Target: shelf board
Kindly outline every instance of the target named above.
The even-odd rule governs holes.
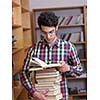
[[[30,49],[28,48],[32,45],[26,45],[28,46],[24,46],[24,50]]]
[[[13,1],[12,2],[12,7],[17,7],[21,5],[17,3],[16,3]]]
[[[85,44],[87,42],[85,41],[81,42],[81,41],[77,42],[72,42],[73,44],[78,45]]]
[[[21,27],[21,25],[15,24],[14,25],[13,23],[12,28],[16,28]]]
[[[81,62],[86,62],[88,60],[86,59],[80,59]]]
[[[23,31],[30,30],[31,30],[30,26],[29,28],[27,28],[23,27]]]
[[[23,7],[22,8],[22,13],[29,12],[29,10]]]
[[[74,24],[72,25],[65,25],[59,26],[59,28],[63,28],[70,27],[77,27],[84,26],[84,24]]]
[[[51,10],[59,10],[72,9],[82,8],[87,5],[82,6],[84,5],[80,6],[71,6],[63,7],[59,7],[47,8],[37,8],[31,9],[36,12],[36,11],[40,11]]]
[[[79,93],[77,94],[71,94],[68,96],[87,96],[87,93]]]
[[[23,89],[23,87],[17,87],[19,88],[14,88],[14,95],[15,99],[19,96]]]
[[[86,25],[84,24],[75,24],[73,25],[65,25],[59,26],[59,28],[63,28],[72,27],[80,27]],[[35,29],[39,29],[39,27],[35,27]]]
[[[70,77],[66,79],[69,80],[78,80],[83,79],[87,79],[87,77],[82,77],[78,78],[74,77]]]
[[[21,48],[12,49],[12,54],[14,54],[18,52],[23,49],[23,47]]]

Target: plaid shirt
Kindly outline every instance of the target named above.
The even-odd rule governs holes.
[[[24,59],[24,64],[23,66],[21,78],[22,83],[27,90],[28,90],[31,95],[32,97],[32,95],[36,90],[32,84],[32,83],[29,76],[30,76],[29,73],[28,68],[29,70],[29,65],[28,67],[31,58],[33,57],[37,57],[42,60],[46,62],[48,64],[53,63],[57,63],[62,60],[64,60],[66,63],[67,64],[71,66],[71,68],[70,72],[62,73],[62,80],[60,85],[61,87],[61,91],[63,95],[63,100],[68,100],[68,96],[67,83],[66,77],[71,76],[73,76],[80,75],[83,69],[80,63],[80,61],[77,55],[77,52],[73,44],[70,43],[72,42],[68,42],[60,39],[57,39],[55,43],[50,47],[43,41],[42,40],[38,42],[38,43],[31,46],[28,52],[25,61]]]

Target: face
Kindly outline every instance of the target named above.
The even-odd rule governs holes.
[[[53,27],[43,26],[41,26],[42,35],[47,42],[47,43],[51,44],[55,39],[57,36],[56,37],[56,32],[57,28]]]

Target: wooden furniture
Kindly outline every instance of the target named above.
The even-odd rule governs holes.
[[[31,30],[30,17],[29,4],[29,0],[12,0],[12,31],[13,41],[14,41],[16,42],[12,42],[12,78],[17,74],[21,75],[20,74],[20,70],[22,69],[23,62],[26,55],[28,49],[32,44],[32,39],[31,32],[32,34]],[[27,95],[23,95],[26,94],[28,93],[24,90],[24,89],[22,85],[19,85],[18,87],[14,85],[18,83],[17,82],[16,83],[14,79],[12,80],[13,86],[13,96],[14,100],[17,100],[18,97],[18,100],[28,100],[28,99]]]
[[[58,17],[59,15],[59,24],[61,21],[61,17],[64,18],[65,22],[62,21],[63,22],[59,25],[59,31],[58,29],[57,33],[59,37],[63,37],[63,39],[67,39],[64,37],[64,33],[66,37],[67,33],[71,33],[71,37],[72,36],[75,38],[72,40],[74,45],[75,45],[79,55],[80,60],[82,64],[83,68],[86,73],[87,69],[87,32],[86,28],[87,30],[86,21],[86,5],[82,5],[84,6],[78,6],[66,7],[54,8],[50,8],[34,9],[32,11],[32,19],[33,25],[32,23],[33,27],[32,26],[33,30],[33,39],[35,44],[41,37],[41,33],[39,27],[37,23],[37,19],[40,13],[44,11],[53,11]],[[77,77],[69,77],[68,80],[68,86],[73,88],[73,84],[76,87],[78,87],[78,89],[83,88],[87,89],[87,77],[75,78]],[[74,100],[74,97],[81,97],[81,96],[85,98],[87,97],[87,93],[79,93],[77,94],[73,94],[69,95],[69,100]],[[76,34],[76,38],[72,35],[74,34],[75,35],[74,33],[79,33],[78,37]],[[70,21],[68,23],[68,17],[72,17]],[[73,18],[73,22],[72,20]]]

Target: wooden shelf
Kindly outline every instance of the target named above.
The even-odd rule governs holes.
[[[28,45],[24,47],[24,50],[30,49],[28,48],[32,45]]]
[[[12,67],[13,71],[12,76],[13,74],[13,76],[17,73],[21,71],[22,68],[15,68],[17,69],[13,68]]]
[[[76,94],[72,94],[68,96],[71,96],[75,97],[78,96],[87,96],[87,93],[80,93]]]
[[[86,59],[80,59],[81,62],[86,62],[88,60]]]
[[[30,17],[29,4],[29,0],[12,0],[12,34],[16,41],[15,45],[12,46],[12,76],[14,76],[14,75],[22,70],[24,60],[27,53],[28,48],[32,45],[31,27]],[[27,100],[25,99],[29,100],[28,99],[27,93],[25,89],[22,88],[24,87],[15,88],[13,84],[12,91],[13,89],[13,96],[14,100]],[[13,79],[12,81],[14,81]]]
[[[16,28],[21,27],[20,23],[18,26],[18,24],[14,24],[13,23],[12,28]]]
[[[63,28],[70,27],[80,27],[85,25],[83,24],[75,24],[73,25],[67,25],[59,26],[59,28]]]
[[[31,28],[23,28],[23,31],[31,30]]]
[[[11,27],[17,27],[22,25],[21,14],[21,7],[20,6],[12,8],[12,15],[13,19],[12,20],[12,24],[13,26]]]
[[[65,7],[59,7],[47,8],[36,8],[32,10],[36,12],[37,11],[43,11],[52,10],[50,11],[55,10],[59,10],[72,9],[76,9],[83,8],[83,6],[69,6]],[[84,4],[84,6],[85,6],[85,5]]]
[[[22,13],[29,12],[29,10],[25,8],[22,7]]]
[[[87,77],[82,77],[78,78],[74,77],[70,77],[66,79],[69,80],[76,80],[87,79]]]
[[[13,1],[12,2],[12,7],[17,7],[21,5],[19,4],[18,4]]]
[[[18,71],[19,73],[22,68],[23,63],[24,61],[24,57],[23,59],[24,55],[24,49],[21,49],[21,50],[12,55],[13,61],[13,68],[12,66],[13,73],[12,71],[13,75],[17,73]]]
[[[22,12],[26,12],[29,11],[29,0],[21,0]]]
[[[78,45],[84,44],[85,46],[86,41],[80,42],[82,41],[78,42],[73,42],[73,44]]]
[[[74,25],[67,25],[59,26],[57,27],[62,28],[73,27],[80,27],[85,25],[83,24],[76,24]],[[39,27],[35,27],[35,29],[39,29]]]
[[[19,96],[23,89],[23,87],[17,87],[19,88],[14,88],[14,96],[15,100],[17,100],[15,99]]]
[[[17,7],[21,5],[20,2],[20,0],[12,0],[12,8]]]
[[[15,48],[17,49],[12,49],[12,53],[13,55],[23,49],[24,48]]]
[[[22,13],[22,20],[23,18],[22,22],[22,26],[25,31],[26,28],[26,30],[31,28],[30,17],[30,12],[25,12],[27,13]]]

